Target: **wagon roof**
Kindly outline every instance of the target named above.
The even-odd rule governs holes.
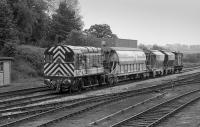
[[[135,48],[118,47],[109,47],[105,50],[109,51],[113,51],[111,50],[115,51],[118,57],[119,61],[119,63],[124,63],[129,64],[137,62],[145,61],[146,60],[146,56],[144,52],[143,51],[143,50]]]
[[[169,51],[162,50],[165,54],[170,56],[174,56],[174,53],[173,53]]]
[[[151,50],[152,53],[158,56],[164,56],[164,54],[158,50]]]

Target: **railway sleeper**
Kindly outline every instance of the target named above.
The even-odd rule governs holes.
[[[147,124],[141,123],[136,124],[132,123],[127,123],[122,126],[123,127],[143,127],[147,126]]]

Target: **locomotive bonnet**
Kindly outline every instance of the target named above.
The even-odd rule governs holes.
[[[47,49],[46,50],[44,54],[45,54],[44,75],[46,80],[45,84],[46,83],[52,87],[50,88],[58,89],[59,92],[61,88],[62,87],[68,88],[73,84],[74,84],[80,80],[79,77],[82,77],[90,75],[95,75],[100,74],[104,72],[101,49],[100,48],[90,47],[69,46],[65,45],[59,45],[57,46],[51,47]]]

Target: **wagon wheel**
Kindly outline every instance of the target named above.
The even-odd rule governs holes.
[[[117,85],[118,81],[118,77],[114,77],[114,85]]]

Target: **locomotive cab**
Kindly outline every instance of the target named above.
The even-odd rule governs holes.
[[[60,92],[65,89],[72,90],[77,90],[82,88],[89,84],[89,85],[94,84],[86,81],[92,81],[87,79],[91,78],[95,78],[96,80],[95,76],[100,75],[104,72],[103,66],[101,49],[100,48],[90,47],[68,46],[70,45],[59,45],[57,46],[51,47],[47,49],[46,49],[45,53],[44,70],[45,84],[49,86],[51,87],[49,88],[55,89],[59,92]]]

